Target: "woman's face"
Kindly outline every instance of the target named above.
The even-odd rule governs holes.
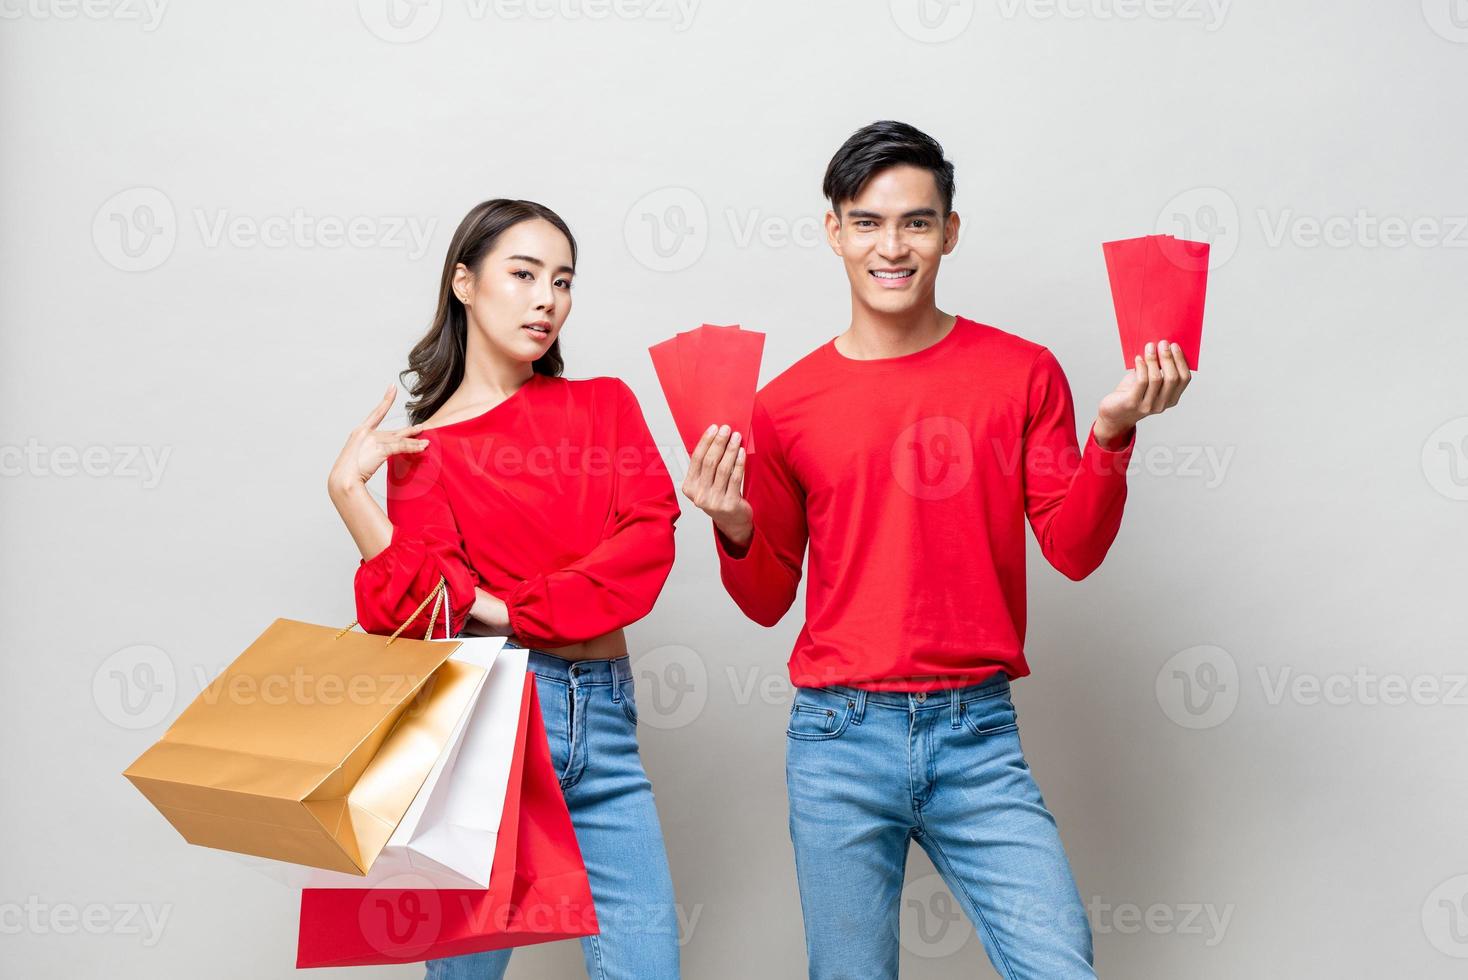
[[[496,351],[513,360],[530,363],[543,356],[557,337],[571,307],[572,257],[568,240],[553,224],[540,218],[521,222],[504,231],[477,270],[471,271],[461,263],[456,268],[452,287],[466,309],[470,333],[477,332]]]

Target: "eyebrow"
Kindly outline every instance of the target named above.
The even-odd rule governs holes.
[[[528,255],[516,254],[507,257],[506,261],[513,261],[517,260],[531,264],[541,268],[545,268],[545,263],[537,258]],[[562,266],[555,270],[559,273],[566,273],[575,274],[575,269],[569,266]]]
[[[934,208],[929,207],[911,210],[899,216],[903,218],[922,217],[937,217],[938,213]],[[847,217],[875,218],[879,219],[884,216],[880,213],[862,209],[852,209],[847,211]]]

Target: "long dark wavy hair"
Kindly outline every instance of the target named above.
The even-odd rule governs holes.
[[[549,221],[566,237],[571,249],[573,268],[577,257],[577,242],[562,217],[543,205],[528,200],[492,199],[473,207],[463,219],[454,233],[444,262],[436,311],[430,327],[409,353],[409,367],[398,376],[413,397],[407,404],[409,424],[417,424],[431,417],[455,391],[464,377],[467,337],[467,312],[451,288],[457,264],[462,263],[477,276],[481,263],[505,231],[521,222],[538,219]],[[545,353],[532,364],[534,372],[557,378],[565,369],[557,338]],[[411,374],[415,378],[410,385],[404,380]]]

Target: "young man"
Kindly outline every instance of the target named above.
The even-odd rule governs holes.
[[[849,276],[852,311],[849,329],[791,366],[758,392],[752,425],[757,452],[746,461],[740,434],[712,426],[696,447],[682,492],[713,519],[724,587],[751,620],[773,627],[793,604],[807,543],[810,551],[805,623],[788,663],[795,693],[787,735],[787,782],[790,817],[812,980],[897,977],[899,900],[910,839],[925,849],[979,933],[1000,977],[1052,980],[1095,976],[1089,924],[1055,825],[1021,751],[1009,681],[1025,675],[1025,518],[1050,564],[1075,581],[1098,568],[1120,526],[1136,422],[1175,405],[1191,377],[1180,350],[1160,337],[1100,405],[1082,451],[1078,448],[1071,392],[1055,356],[1041,344],[938,310],[934,293],[940,262],[958,241],[959,217],[952,209],[953,168],[934,139],[906,124],[887,121],[857,131],[835,154],[824,177],[827,240]]]

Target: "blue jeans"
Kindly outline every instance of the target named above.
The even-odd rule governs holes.
[[[569,661],[532,649],[527,657],[534,676],[552,757],[587,870],[601,933],[581,939],[589,980],[676,980],[679,976],[679,945],[672,883],[653,793],[639,757],[636,735],[637,709],[628,657],[605,660]],[[427,961],[427,980],[501,980],[513,951],[506,949]]]
[[[899,976],[899,904],[913,906],[922,900],[901,901],[909,839],[922,846],[980,937],[994,969],[1005,980],[1065,980],[1095,977],[1090,927],[1056,828],[1022,753],[1009,680],[1001,674],[981,684],[927,693],[878,692],[838,686],[796,689],[787,736],[789,816],[812,980],[875,980]],[[917,955],[944,955],[942,944],[925,939]]]

